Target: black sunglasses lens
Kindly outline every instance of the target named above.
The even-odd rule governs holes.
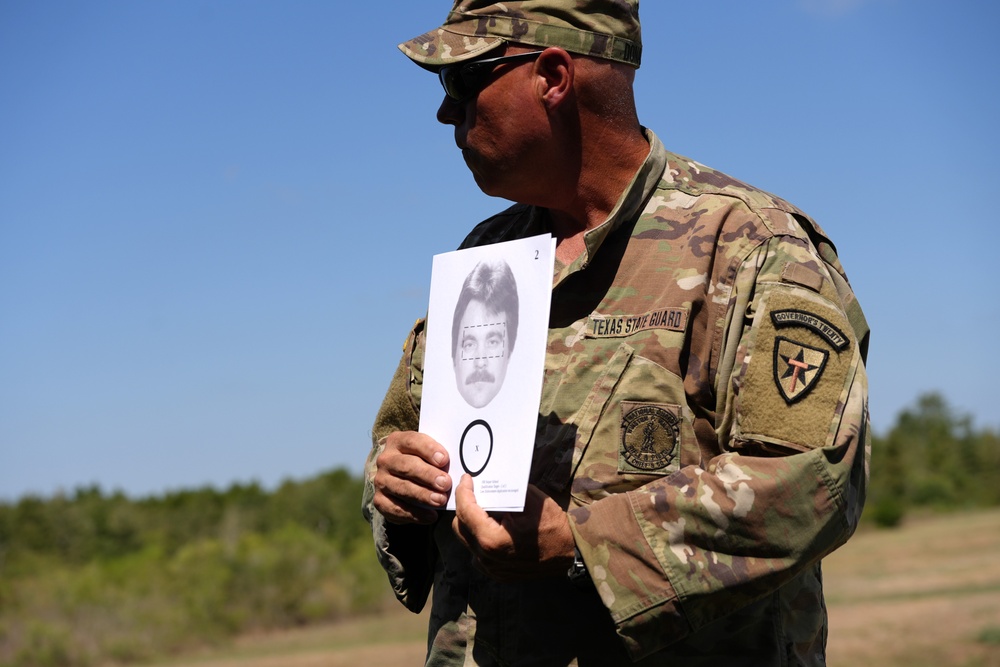
[[[442,86],[447,96],[455,100],[459,100],[459,92],[456,87],[456,83],[457,75],[455,66],[448,66],[439,70],[439,78]]]
[[[523,53],[458,64],[442,67],[439,71],[439,78],[447,96],[458,102],[463,102],[478,93],[484,86],[497,65],[506,62],[527,60],[538,56],[542,51]]]
[[[478,92],[488,74],[492,71],[492,67],[484,66],[484,63],[472,62],[444,67],[438,72],[443,87],[447,95],[457,101],[463,101]]]

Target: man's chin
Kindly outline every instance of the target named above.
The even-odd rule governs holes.
[[[494,179],[490,179],[487,172],[479,167],[474,155],[469,153],[467,149],[462,151],[465,162],[477,185],[484,194],[495,197],[501,197],[500,189]]]
[[[492,391],[492,386],[485,386],[480,388],[477,384],[472,384],[472,391],[463,392],[463,396],[470,405],[476,408],[480,408],[488,405],[495,396],[496,392]]]

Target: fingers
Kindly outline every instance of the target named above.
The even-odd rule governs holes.
[[[474,555],[478,564],[486,568],[490,568],[510,554],[513,544],[507,531],[476,502],[472,477],[466,474],[462,478],[455,491],[456,503],[456,513],[453,523],[453,529],[459,539]]]
[[[489,515],[476,501],[474,490],[473,480],[470,475],[466,474],[461,477],[460,483],[456,489],[456,521],[466,530],[477,537],[476,541],[481,543],[486,539],[503,537],[497,533],[502,531],[501,525]]]
[[[447,450],[438,442],[426,434],[410,431],[404,432],[395,432],[389,435],[386,440],[386,445],[383,455],[387,452],[397,452],[401,454],[416,456],[430,465],[443,470],[447,470],[449,465],[449,458]]]
[[[551,499],[549,496],[533,484],[528,483],[525,504],[525,508],[534,507],[542,507],[546,501]]]
[[[445,506],[452,483],[447,471],[449,463],[447,451],[438,443],[428,436],[414,432],[395,432],[388,437],[383,452],[376,458],[376,473],[374,479],[375,493],[374,506],[392,523],[432,523],[437,517],[436,508]]]
[[[476,568],[499,581],[513,581],[558,575],[565,572],[573,557],[575,543],[565,512],[556,501],[534,486],[529,484],[523,513],[506,512],[494,515],[488,513],[476,502],[472,477],[464,475],[455,490],[456,512],[452,527],[459,540],[470,550]]]
[[[376,461],[377,469],[374,481],[376,492],[380,491],[411,502],[415,502],[434,507],[444,506],[451,488],[451,478],[446,472],[427,463],[416,456],[387,450]]]
[[[389,493],[376,492],[374,503],[377,510],[385,517],[388,522],[396,524],[417,524],[426,525],[433,524],[437,519],[437,510],[409,502]]]
[[[471,476],[464,474],[455,490],[456,514],[453,520],[453,530],[459,539],[466,547],[475,552],[478,548],[478,541],[472,524],[478,525],[482,519],[478,512],[486,513],[476,502],[473,484]]]

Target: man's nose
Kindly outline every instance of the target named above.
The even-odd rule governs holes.
[[[436,117],[439,122],[443,124],[456,126],[460,125],[464,118],[465,113],[464,108],[464,103],[457,102],[446,95],[442,101],[437,112]]]

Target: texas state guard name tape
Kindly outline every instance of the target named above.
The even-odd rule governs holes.
[[[611,338],[628,336],[642,331],[654,329],[663,329],[680,332],[685,331],[688,318],[688,309],[678,308],[670,308],[637,315],[626,315],[609,317],[596,315],[592,315],[589,319],[586,331],[586,336],[592,338]]]

